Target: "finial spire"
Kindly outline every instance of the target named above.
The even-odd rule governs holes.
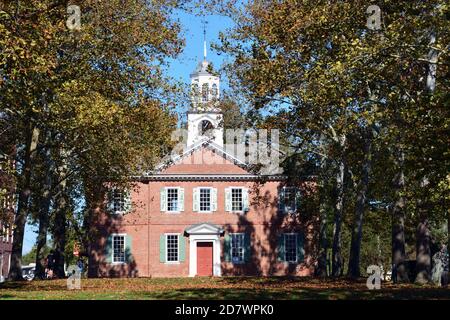
[[[208,23],[204,17],[203,17],[202,21],[203,27],[204,43],[204,60],[206,60],[207,56],[207,52],[206,35],[206,29],[207,23]]]

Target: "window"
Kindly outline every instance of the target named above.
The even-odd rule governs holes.
[[[167,254],[166,261],[169,262],[178,262],[179,260],[179,253],[178,249],[179,249],[178,241],[178,236],[176,233],[175,235],[171,234],[167,234],[166,237],[166,242]]]
[[[131,199],[129,190],[125,190],[117,188],[115,188],[110,190],[108,198],[108,211],[113,213],[116,214],[123,214],[131,210]]]
[[[112,192],[112,199],[113,211],[116,213],[122,212],[126,211],[126,198],[125,194],[122,190],[116,189],[115,188]]]
[[[231,189],[232,207],[232,211],[243,211],[243,202],[242,189],[240,188],[233,188]]]
[[[211,189],[207,188],[200,188],[200,211],[207,212],[207,211],[211,211]]]
[[[231,258],[233,263],[240,263],[244,262],[244,240],[245,234],[241,233],[234,233],[232,234],[231,235]]]
[[[218,91],[217,84],[213,84],[212,87],[211,93],[213,97],[213,98],[217,98],[218,96]]]
[[[178,188],[167,188],[167,211],[169,211],[174,212],[179,211],[178,202]]]
[[[207,83],[206,83],[202,85],[202,100],[203,102],[207,102],[208,100],[209,91],[209,87]]]
[[[112,239],[113,253],[113,257],[112,262],[115,263],[125,263],[125,235],[114,235]]]
[[[284,235],[285,249],[285,261],[290,262],[297,262],[297,234],[286,234]]]
[[[280,191],[280,197],[279,208],[281,212],[288,213],[295,213],[297,210],[297,203],[299,195],[298,193],[298,189],[293,187],[283,187]]]
[[[284,191],[284,201],[285,211],[288,212],[295,212],[296,210],[296,189],[294,188],[285,188]]]

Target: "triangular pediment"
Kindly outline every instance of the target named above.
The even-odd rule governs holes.
[[[224,230],[219,226],[213,224],[207,223],[202,223],[200,224],[195,224],[189,227],[185,230],[186,233],[190,235],[195,235],[216,234],[221,234]]]
[[[220,146],[211,141],[202,141],[190,147],[182,154],[166,158],[157,168],[155,173],[172,174],[205,174],[203,173],[218,174],[224,173],[229,174],[248,174],[248,165],[242,160],[227,152]]]

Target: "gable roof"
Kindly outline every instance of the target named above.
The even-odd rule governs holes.
[[[205,138],[187,148],[181,155],[171,156],[167,156],[155,169],[153,174],[162,172],[169,167],[176,164],[181,162],[184,159],[190,156],[195,152],[204,148],[210,150],[236,165],[247,171],[249,170],[249,166],[245,162],[245,161],[227,152],[225,149],[214,142],[209,138]]]
[[[213,142],[211,138],[206,138],[187,148],[182,154],[176,155],[167,155],[154,170],[139,176],[132,177],[142,181],[154,180],[155,181],[253,181],[257,180],[268,181],[277,181],[286,180],[288,176],[281,174],[255,174],[251,172],[251,166],[244,161],[226,151],[224,148]],[[212,152],[213,156],[218,155],[228,162],[224,164],[183,164],[182,161],[187,158],[192,156],[196,152],[202,152],[207,149]]]

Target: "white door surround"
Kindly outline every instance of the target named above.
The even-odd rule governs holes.
[[[197,242],[213,242],[213,276],[221,276],[221,255],[220,236],[223,232],[223,229],[221,227],[211,224],[207,223],[203,223],[194,225],[186,229],[186,232],[189,236],[189,276],[193,277],[197,275]]]

